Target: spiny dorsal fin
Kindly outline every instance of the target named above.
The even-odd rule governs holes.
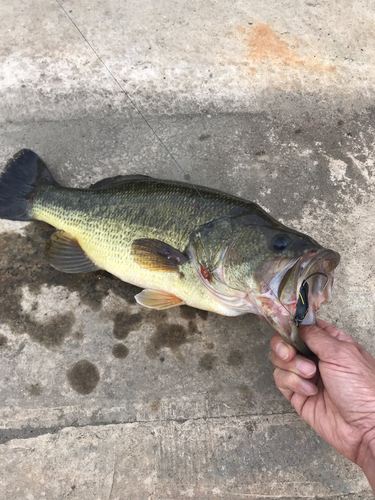
[[[103,179],[91,185],[90,185],[89,189],[94,190],[102,190],[107,189],[124,184],[131,182],[134,182],[144,180],[151,180],[152,178],[146,175],[136,174],[132,174],[130,175],[120,175]]]
[[[87,256],[76,239],[69,234],[63,231],[56,231],[51,237],[47,243],[45,249],[45,254],[52,266],[60,271],[68,273],[82,273],[95,271],[99,269]]]
[[[180,272],[179,267],[183,264],[188,261],[188,258],[182,253],[166,243],[155,239],[149,239],[145,238],[135,240],[132,244],[131,253],[136,263],[140,266],[149,270],[153,271],[176,272]]]
[[[161,310],[183,305],[186,303],[183,300],[174,295],[164,291],[160,291],[148,289],[144,289],[144,290],[135,296],[136,302],[146,307],[154,309]]]

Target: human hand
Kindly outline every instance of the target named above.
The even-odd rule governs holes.
[[[299,332],[307,345],[317,356],[317,365],[312,361],[296,353],[295,349],[284,342],[279,334],[275,333],[271,340],[271,360],[275,367],[274,376],[277,387],[292,404],[300,416],[325,440],[344,456],[359,465],[365,472],[375,493],[375,360],[364,348],[348,335],[339,329],[319,319],[318,325],[299,326]]]

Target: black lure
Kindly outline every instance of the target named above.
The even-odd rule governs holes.
[[[294,320],[296,325],[299,326],[307,316],[309,310],[308,301],[308,297],[309,287],[307,281],[305,280],[302,284],[300,288],[299,295],[299,297],[296,308],[296,314]]]

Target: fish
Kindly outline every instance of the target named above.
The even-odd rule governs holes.
[[[40,220],[57,228],[46,245],[45,255],[51,265],[59,271],[70,273],[85,273],[103,269],[124,281],[144,289],[134,297],[143,306],[160,310],[185,305],[228,316],[254,313],[265,318],[281,335],[286,342],[305,354],[309,352],[298,333],[299,324],[315,324],[320,305],[331,301],[334,272],[341,258],[337,252],[323,247],[309,236],[285,226],[271,216],[256,203],[209,188],[186,183],[159,179],[143,175],[121,175],[104,179],[84,189],[63,186],[56,182],[42,159],[30,149],[22,149],[8,161],[0,178],[0,218],[12,220]]]

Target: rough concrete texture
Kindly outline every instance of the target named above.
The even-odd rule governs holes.
[[[322,310],[320,316],[348,331],[374,355],[375,239],[374,152],[375,5],[373,1],[309,2],[210,1],[61,1],[71,20],[56,1],[22,0],[13,3],[0,2],[0,155],[2,163],[23,146],[31,148],[42,156],[59,182],[77,187],[120,173],[145,173],[163,178],[189,179],[256,201],[278,219],[340,252],[343,259],[336,273],[333,303]],[[42,250],[53,229],[44,224],[0,221],[0,405],[0,499],[7,499],[209,499],[368,499],[373,497],[362,472],[331,449],[298,416],[274,386],[269,351],[272,329],[252,315],[227,318],[184,307],[158,313],[139,307],[132,298],[138,290],[102,272],[80,276],[62,274],[49,267]],[[86,38],[183,167],[183,175],[82,37]]]

